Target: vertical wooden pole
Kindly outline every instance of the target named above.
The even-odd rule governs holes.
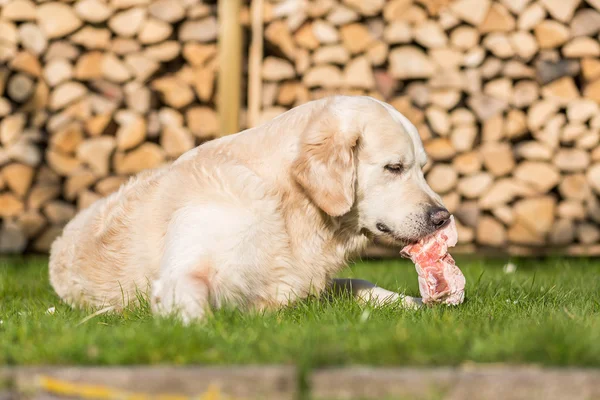
[[[242,51],[242,29],[240,21],[241,0],[219,0],[218,6],[219,36],[218,47],[219,51],[218,100],[217,108],[219,115],[221,136],[238,132],[239,126],[241,95],[241,73]]]
[[[249,77],[248,86],[248,126],[253,127],[257,125],[260,118],[262,94],[262,72],[263,50],[263,19],[264,9],[263,0],[252,0],[251,9],[251,24],[252,36],[249,57],[249,69],[248,73]]]

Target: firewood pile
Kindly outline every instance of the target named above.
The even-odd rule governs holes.
[[[431,160],[426,176],[432,188],[443,196],[445,204],[456,215],[460,243],[469,251],[477,246],[495,248],[520,254],[529,254],[541,249],[560,249],[570,254],[600,254],[600,43],[600,0],[369,0],[335,0],[308,2],[297,1],[265,2],[264,23],[265,55],[262,65],[263,90],[261,120],[267,120],[301,103],[335,93],[372,96],[389,102],[408,117],[418,128]]]
[[[569,254],[600,254],[600,0],[264,0],[264,9],[259,22],[264,41],[259,60],[259,115],[252,123],[264,122],[301,103],[332,94],[368,95],[390,102],[417,126],[432,161],[426,168],[427,179],[456,217],[460,242],[466,250],[484,246],[526,255],[538,249],[558,249]],[[79,210],[116,190],[132,174],[164,164],[204,141],[219,135],[219,121],[215,109],[218,21],[216,4],[195,0],[88,0],[66,1],[0,0],[0,253],[45,252],[67,221]],[[246,7],[240,17],[246,28],[256,23],[256,14]]]
[[[28,250],[45,252],[62,227],[75,213],[95,200],[116,190],[131,174],[163,164],[215,135],[219,129],[214,104],[215,80],[217,61],[217,30],[216,7],[196,0],[81,0],[74,2],[47,2],[27,0],[1,0],[0,5],[0,218],[0,253],[17,253]]]

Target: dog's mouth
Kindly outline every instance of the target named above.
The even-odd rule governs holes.
[[[427,229],[422,230],[417,236],[409,236],[403,235],[390,228],[389,226],[381,222],[376,224],[376,231],[374,232],[364,229],[369,233],[365,235],[373,240],[382,242],[385,244],[393,246],[402,246],[402,247],[416,243],[422,239],[435,234],[436,232],[445,228],[450,224],[450,220],[446,220],[443,224]]]
[[[409,244],[416,243],[421,237],[409,237],[402,235],[395,231],[391,230],[384,232],[379,229],[374,232],[368,229],[364,229],[364,234],[371,240],[377,243],[383,244],[389,246],[396,247],[400,246],[403,247]]]

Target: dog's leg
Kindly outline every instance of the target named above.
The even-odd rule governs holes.
[[[194,320],[202,319],[209,310],[209,288],[204,282],[183,277],[178,279],[162,277],[155,281],[152,287],[152,295],[151,302],[153,312],[159,315],[166,316],[173,315],[179,317],[186,325]]]
[[[335,293],[349,292],[358,300],[362,302],[371,302],[377,305],[382,305],[394,303],[399,303],[407,308],[419,308],[422,304],[421,299],[386,290],[371,283],[365,280],[355,279],[333,279],[331,286],[332,291]]]
[[[211,291],[211,277],[214,272],[211,249],[214,245],[211,238],[203,227],[214,226],[215,222],[209,218],[210,209],[187,208],[183,209],[174,216],[169,225],[165,239],[163,255],[161,261],[159,276],[152,284],[151,306],[154,313],[165,316],[170,315],[175,315],[179,317],[186,323],[196,319],[202,319],[209,310]]]

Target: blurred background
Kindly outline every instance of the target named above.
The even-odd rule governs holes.
[[[390,103],[417,126],[431,160],[426,167],[427,180],[457,218],[461,252],[483,251],[527,255],[543,254],[600,255],[600,179],[600,0],[286,0],[282,1],[118,0],[41,1],[0,0],[0,253],[47,252],[52,241],[75,213],[117,189],[131,175],[169,162],[202,142],[265,122],[299,104],[331,94],[369,95]],[[375,246],[369,254],[386,254]]]

